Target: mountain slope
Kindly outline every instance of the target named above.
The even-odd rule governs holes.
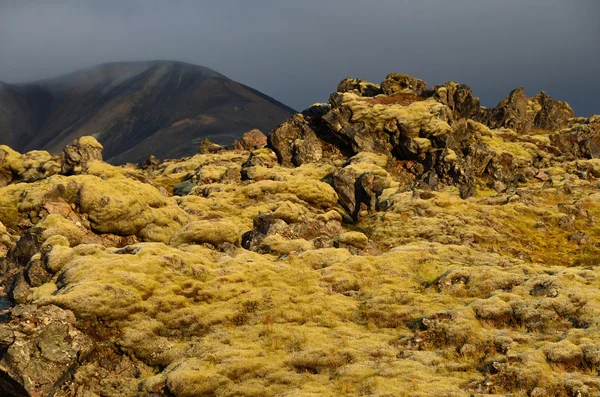
[[[254,128],[268,131],[289,117],[295,111],[271,98],[205,67],[169,61],[118,63],[106,64],[52,79],[21,85],[0,84],[0,144],[6,144],[20,151],[43,149],[56,153],[79,136],[93,135],[105,146],[105,158],[111,163],[138,162],[153,154],[160,158],[182,157],[196,153],[199,142],[205,137],[221,144],[229,144],[247,130]]]

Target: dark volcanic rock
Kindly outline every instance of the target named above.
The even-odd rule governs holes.
[[[425,89],[427,84],[422,80],[417,79],[411,76],[402,74],[393,73],[389,74],[381,85],[381,88],[384,94],[388,95],[403,94],[411,94],[420,95]]]
[[[441,103],[448,106],[453,111],[455,120],[472,118],[480,109],[480,100],[472,95],[472,89],[466,85],[449,82],[445,84],[432,87],[423,92],[423,96],[428,97],[432,97]]]
[[[337,92],[353,92],[365,97],[373,97],[378,95],[383,94],[383,92],[380,86],[366,81],[362,79],[355,79],[348,77],[340,82],[337,89]]]
[[[269,146],[274,149],[280,163],[285,166],[299,166],[305,163],[314,162],[320,160],[323,156],[323,150],[321,141],[317,137],[317,135],[303,115],[297,114],[272,131],[268,138]]]
[[[77,138],[72,144],[65,147],[63,151],[62,162],[62,173],[67,175],[78,174],[85,170],[88,163],[92,161],[102,161],[103,146],[94,138],[86,136],[86,137]]]
[[[72,312],[53,306],[45,306],[38,308],[31,305],[20,305],[13,310],[13,322],[0,326],[0,334],[12,335],[12,338],[3,338],[0,342],[4,345],[5,353],[0,363],[0,394],[4,396],[18,396],[43,397],[53,395],[60,389],[63,384],[71,380],[74,372],[80,364],[92,350],[92,341],[74,326],[76,319]]]
[[[564,102],[554,100],[543,91],[541,93],[532,98],[532,100],[539,104],[540,109],[537,113],[534,120],[534,125],[536,127],[548,130],[558,130],[568,126],[568,121],[574,116],[574,112],[568,104]]]
[[[201,154],[215,154],[227,149],[226,147],[216,144],[205,138],[206,139],[203,139],[199,147],[199,149],[198,153]]]
[[[589,159],[600,158],[600,116],[592,116],[583,122],[575,125],[572,128],[557,132],[550,136],[553,145],[557,147],[561,153],[573,159]]]
[[[482,110],[474,119],[478,120],[492,128],[510,128],[520,133],[525,128],[527,120],[527,110],[528,100],[525,94],[525,88],[521,87],[514,90],[494,108]]]

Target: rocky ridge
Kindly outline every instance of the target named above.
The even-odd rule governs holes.
[[[117,167],[102,162],[102,146],[92,137],[79,138],[58,157],[40,150],[22,154],[0,145],[0,264],[4,294],[14,303],[0,317],[0,391],[7,396],[310,396],[473,395],[592,396],[600,392],[597,369],[600,364],[599,289],[600,117],[575,118],[569,106],[542,93],[529,98],[518,88],[491,110],[481,107],[468,86],[452,83],[428,88],[422,80],[393,73],[380,85],[357,79],[344,79],[327,104],[315,105],[275,128],[266,138],[258,130],[247,133],[231,151],[205,140],[196,156],[162,162],[153,157],[141,163]]]

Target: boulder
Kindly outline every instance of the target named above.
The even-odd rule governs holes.
[[[270,133],[268,137],[268,146],[273,149],[277,156],[279,163],[284,166],[299,166],[305,163],[314,162],[319,160],[323,157],[323,152],[321,144],[315,132],[302,114],[296,114],[290,119],[284,122]]]
[[[227,149],[225,147],[217,144],[210,141],[210,140],[206,138],[201,141],[199,148],[199,154],[215,154],[220,152]]]
[[[450,108],[454,115],[454,119],[469,119],[480,110],[480,100],[472,95],[472,90],[469,86],[452,82],[448,82],[444,84],[432,87],[423,92],[423,97],[431,97]]]
[[[535,127],[548,130],[558,130],[567,127],[570,119],[574,117],[574,113],[571,107],[566,102],[556,101],[554,100],[543,91],[531,99],[538,104],[539,110],[534,119],[534,123]]]
[[[528,99],[527,99],[524,88],[521,87],[514,90],[494,108],[488,109],[483,109],[473,118],[477,121],[479,121],[491,128],[509,128],[521,133],[526,126],[527,122]]]
[[[18,153],[7,146],[0,145],[0,188],[11,183],[20,182],[30,183],[59,173],[61,169],[60,159],[52,156],[47,151],[32,151],[22,154]]]
[[[92,351],[93,345],[92,340],[75,327],[76,318],[72,312],[52,305],[37,308],[31,305],[21,305],[13,309],[14,320],[8,324],[1,324],[0,329],[0,334],[10,336],[0,338],[1,347],[5,352],[0,363],[0,394],[4,396],[35,397],[50,396],[60,391],[62,386],[73,379],[73,373],[86,359]]]
[[[353,92],[361,96],[368,97],[374,97],[383,93],[380,85],[374,84],[366,81],[362,79],[355,79],[348,77],[346,79],[342,80],[339,84],[337,88],[337,92]]]
[[[62,158],[62,167],[61,171],[63,174],[70,175],[83,173],[86,169],[88,163],[94,161],[102,161],[102,156],[103,146],[94,138],[90,136],[85,136],[75,139],[72,145],[69,145],[64,148]]]
[[[240,140],[235,140],[233,144],[233,150],[251,150],[263,148],[267,143],[267,137],[258,129],[254,129],[243,134]]]
[[[408,94],[420,95],[426,89],[426,82],[405,74],[391,73],[384,80],[381,85],[382,90],[385,95]]]
[[[360,232],[352,231],[343,233],[336,238],[336,245],[335,243],[336,248],[342,248],[353,247],[359,249],[364,249],[368,246],[369,240],[367,236]]]
[[[600,121],[597,121],[595,117],[591,117],[581,122],[576,124],[570,128],[556,132],[550,136],[550,140],[555,147],[564,155],[569,159],[593,159],[600,158]]]

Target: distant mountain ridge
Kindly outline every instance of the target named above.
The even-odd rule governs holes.
[[[56,154],[80,135],[93,135],[105,146],[105,157],[110,163],[138,162],[152,154],[162,159],[186,156],[196,153],[200,141],[206,137],[219,144],[230,144],[248,130],[255,128],[268,132],[293,114],[294,110],[258,91],[228,78],[209,68],[185,63],[169,61],[109,63],[71,73],[60,77],[22,84],[0,83],[0,142],[23,152],[42,148]]]

